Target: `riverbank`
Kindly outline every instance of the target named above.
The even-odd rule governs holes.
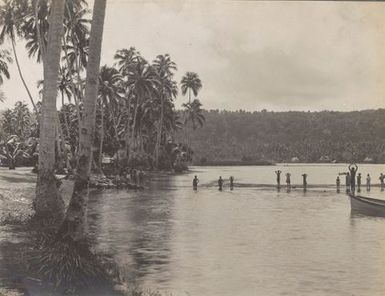
[[[275,164],[273,162],[265,161],[252,161],[224,160],[214,160],[210,161],[209,160],[205,161],[201,161],[198,163],[194,164],[194,166],[271,166]]]

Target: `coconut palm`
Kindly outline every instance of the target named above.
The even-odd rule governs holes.
[[[10,76],[8,68],[8,63],[12,63],[13,60],[12,59],[10,56],[10,52],[7,50],[0,50],[0,85],[3,84],[3,76],[5,76],[8,80],[10,77]]]
[[[92,156],[93,138],[95,126],[95,120],[96,100],[98,92],[99,73],[102,38],[106,4],[106,0],[95,0],[94,3],[93,13],[90,36],[90,42],[89,57],[87,65],[84,104],[84,121],[81,126],[81,132],[79,136],[79,148],[78,155],[79,159],[77,165],[74,188],[71,200],[66,213],[65,219],[60,229],[59,233],[64,240],[77,242],[84,240],[86,235],[87,217],[88,189],[88,182],[90,175],[92,160]]]
[[[36,198],[34,202],[34,208],[38,217],[59,217],[63,215],[64,208],[64,204],[58,191],[57,185],[57,181],[54,174],[55,158],[56,125],[57,117],[56,103],[57,93],[57,83],[59,75],[59,71],[61,48],[61,43],[63,31],[64,7],[64,0],[53,0],[51,6],[50,25],[48,34],[47,53],[44,59],[44,83],[42,105],[42,110],[40,120],[39,165],[36,192]]]
[[[186,95],[186,94],[188,90],[188,95],[189,99],[188,103],[191,103],[191,92],[192,90],[194,96],[196,97],[197,96],[199,91],[202,87],[202,83],[197,73],[191,72],[187,72],[182,78],[181,83],[181,87],[182,95]]]
[[[194,99],[192,103],[186,103],[182,105],[185,109],[184,111],[185,115],[185,124],[188,124],[188,122],[191,122],[194,130],[196,129],[198,124],[201,128],[202,127],[205,120],[205,118],[203,114],[202,115],[202,111],[201,107],[202,105],[198,99]]]
[[[119,71],[114,68],[108,67],[106,65],[101,68],[99,76],[99,88],[98,92],[100,111],[101,124],[100,126],[99,155],[99,159],[98,163],[100,168],[102,167],[102,159],[103,145],[105,126],[104,121],[105,111],[104,113],[105,107],[109,109],[112,120],[113,122],[116,119],[112,111],[115,105],[117,105],[120,97],[121,86],[122,77],[119,72]]]
[[[47,43],[49,24],[48,19],[50,11],[50,8],[47,0],[35,0],[32,7],[29,9],[25,16],[25,20],[22,24],[21,30],[23,31],[23,36],[26,41],[26,47],[29,57],[35,57],[38,63],[42,62],[45,54],[45,48],[47,47]]]
[[[28,108],[27,104],[24,103],[19,101],[15,103],[15,106],[12,113],[14,122],[14,133],[20,138],[24,140],[28,138],[30,134],[30,130],[32,122],[32,117],[31,113]]]
[[[131,110],[133,99],[135,98],[129,83],[127,81],[127,73],[133,70],[140,55],[140,54],[133,46],[128,49],[121,49],[116,52],[114,56],[115,65],[123,76],[123,87],[125,91],[125,96],[124,94],[125,102],[125,109],[127,113],[125,132],[125,150],[127,154],[130,150],[131,128]]]
[[[156,86],[158,85],[157,75],[153,68],[149,65],[147,61],[140,57],[137,57],[136,62],[133,68],[128,71],[126,78],[128,87],[132,90],[134,97],[135,101],[134,105],[134,111],[133,122],[131,130],[131,141],[130,148],[132,147],[132,143],[134,143],[137,121],[138,110],[141,103],[146,99],[152,97],[156,90]]]
[[[3,4],[0,8],[0,29],[1,27],[0,36],[0,43],[3,43],[6,38],[10,40],[15,60],[19,75],[30,100],[35,110],[36,110],[36,106],[28,87],[23,76],[19,62],[16,50],[15,42],[16,36],[22,36],[21,24],[26,12],[24,10],[25,8],[20,1],[4,0]]]
[[[168,54],[164,55],[158,55],[156,59],[154,60],[153,65],[154,68],[157,73],[159,82],[158,91],[160,102],[160,116],[158,125],[157,138],[154,154],[155,154],[155,164],[158,168],[159,160],[159,153],[162,135],[163,124],[164,118],[164,100],[171,100],[177,96],[177,91],[178,91],[176,82],[172,80],[174,73],[177,69],[177,65],[173,62]]]
[[[119,71],[124,75],[125,75],[132,70],[136,64],[138,57],[140,57],[140,53],[134,48],[136,47],[131,47],[128,49],[123,49],[119,50],[115,53],[114,58],[116,61],[116,67],[117,65]]]

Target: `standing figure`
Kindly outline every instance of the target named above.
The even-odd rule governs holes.
[[[356,174],[357,170],[358,170],[358,166],[354,163],[354,164],[349,165],[350,177],[350,188],[352,193],[356,192],[355,191]]]
[[[198,187],[199,180],[195,174],[193,181],[193,190],[197,190],[197,185]]]
[[[232,176],[231,175],[229,179],[230,185],[230,190],[233,190],[234,184],[234,177]]]
[[[290,177],[291,179],[291,174],[290,173],[286,173],[286,183],[288,188],[292,187],[291,186],[291,180]]]
[[[280,185],[280,176],[282,172],[279,170],[274,172],[276,173],[277,188],[278,187],[279,189]]]
[[[218,188],[221,192],[223,188],[223,180],[221,176],[220,176],[218,180],[218,187],[220,188]]]
[[[131,172],[131,181],[133,185],[136,185],[137,183],[137,173],[135,169],[132,169]]]
[[[366,187],[367,191],[370,191],[371,187],[371,179],[370,174],[367,174],[366,183]]]
[[[350,190],[350,181],[351,183],[350,178],[350,174],[348,171],[346,174],[345,180],[346,192],[349,192]]]
[[[384,183],[385,175],[382,173],[381,173],[379,178],[380,182],[380,188],[383,189],[384,187]]]
[[[362,177],[360,172],[357,177],[357,191],[360,192],[361,190],[361,179]]]
[[[303,175],[302,173],[303,181],[303,188],[306,189],[307,185],[307,176],[308,176],[305,172]]]
[[[337,176],[336,181],[337,193],[341,192],[340,191],[340,178],[341,177]]]
[[[140,186],[143,185],[144,181],[144,172],[143,170],[139,170],[138,175],[138,182]]]

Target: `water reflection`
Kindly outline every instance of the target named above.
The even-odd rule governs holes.
[[[102,196],[96,195],[92,197],[91,208],[91,214],[101,216],[100,220],[95,220],[93,230],[101,243],[99,248],[115,252],[117,261],[121,263],[127,272],[125,275],[128,280],[141,283],[146,276],[156,273],[163,274],[162,282],[170,279],[164,275],[169,274],[169,265],[171,253],[170,239],[173,231],[173,212],[175,196],[173,191],[165,191],[164,187],[171,187],[172,179],[165,179],[160,182],[156,182],[152,185],[151,192],[157,192],[157,194],[150,194],[146,191],[137,192],[134,194],[127,192],[123,195],[121,191]],[[101,215],[106,212],[110,213],[107,215]]]
[[[350,211],[349,199],[343,194],[337,195],[333,176],[328,175],[318,167],[307,166],[307,170],[316,184],[309,184],[306,189],[294,186],[301,183],[300,174],[305,169],[295,168],[299,174],[293,174],[293,188],[278,188],[273,185],[276,167],[238,168],[199,168],[190,174],[157,178],[146,191],[105,193],[92,197],[91,211],[96,219],[93,230],[98,242],[98,249],[113,250],[120,265],[126,267],[129,278],[147,287],[158,290],[177,290],[182,295],[188,293],[192,295],[291,295],[382,295],[385,288],[383,277],[385,270],[385,259],[382,254],[385,247],[385,219],[358,216]],[[233,191],[226,185],[220,193],[217,182],[219,176],[234,175],[237,180],[237,190]],[[202,183],[195,192],[191,185],[191,180],[196,173]],[[270,175],[271,183],[263,179]],[[371,193],[381,194],[377,188]],[[342,186],[341,193],[346,190]]]

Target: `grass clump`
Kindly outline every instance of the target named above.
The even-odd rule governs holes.
[[[122,295],[122,293],[114,291],[114,286],[121,281],[120,274],[118,269],[112,257],[107,254],[95,254],[92,250],[90,243],[86,241],[82,242],[78,242],[58,238],[55,233],[55,227],[50,228],[46,228],[46,231],[40,232],[36,236],[33,249],[28,252],[27,257],[27,262],[28,272],[41,280],[47,288],[59,295]]]

